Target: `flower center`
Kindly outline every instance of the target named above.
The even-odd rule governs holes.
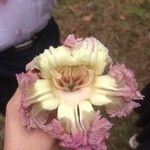
[[[51,74],[53,75],[53,80],[54,84],[58,89],[66,91],[73,91],[78,90],[83,87],[87,86],[92,82],[94,73],[93,72],[93,71],[84,66],[76,67],[78,66],[70,67],[69,66],[62,68],[58,68],[51,70]]]

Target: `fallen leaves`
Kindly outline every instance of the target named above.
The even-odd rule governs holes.
[[[92,21],[94,15],[93,14],[89,14],[82,17],[83,22],[84,21],[88,22]]]

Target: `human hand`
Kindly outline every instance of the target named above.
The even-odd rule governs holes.
[[[55,140],[42,131],[37,129],[27,130],[21,123],[18,110],[19,110],[20,104],[20,98],[21,92],[18,88],[17,90],[13,97],[12,97],[7,105],[6,113],[5,128],[4,148],[4,150],[54,150],[55,148]]]

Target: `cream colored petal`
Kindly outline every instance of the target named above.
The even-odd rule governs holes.
[[[29,64],[31,65],[28,65],[27,69],[30,69],[32,66],[33,63],[36,69],[37,68],[40,70],[41,74],[42,77],[46,79],[50,79],[51,77],[51,72],[50,74],[51,69],[58,67],[63,66],[70,64],[72,64],[72,58],[71,53],[68,49],[63,46],[61,46],[57,48],[50,47],[50,48],[45,50],[44,53],[43,53],[36,57],[36,59],[34,59],[32,63]]]
[[[96,39],[92,37],[87,39],[91,42],[88,43],[91,43],[92,46],[91,51],[92,52],[90,56],[90,66],[91,66],[96,69],[97,60],[98,58],[99,46],[100,42]]]
[[[93,90],[89,87],[86,87],[82,88],[78,90],[70,92],[68,90],[68,92],[61,90],[55,90],[55,95],[64,101],[71,105],[76,105],[80,103],[82,101],[90,98],[92,94]]]
[[[92,68],[96,66],[97,62],[98,46],[97,44],[99,44],[95,38],[91,37],[89,38],[85,38],[82,42],[78,43],[76,47],[75,48],[75,52],[74,50],[73,55],[76,60],[77,65],[83,65],[88,66]]]
[[[76,106],[72,106],[68,104],[62,103],[61,103],[58,108],[57,117],[62,123],[65,129],[68,133],[77,133],[80,129],[81,131],[80,127],[81,129],[79,122],[79,118],[77,112],[77,104]]]
[[[97,92],[102,95],[113,96],[117,97],[121,97],[122,95],[122,93],[117,91],[118,90],[114,91],[116,90],[105,90],[97,89]]]
[[[27,71],[35,69],[37,69],[41,72],[41,76],[46,79],[50,79],[51,75],[50,72],[51,68],[55,67],[56,65],[56,63],[54,57],[48,49],[46,49],[43,53],[36,57],[28,64],[27,63],[26,69]]]
[[[73,52],[72,52],[75,64],[76,65],[82,65],[89,66],[90,64],[91,57],[92,53],[93,43],[92,45],[91,40],[88,39],[90,38],[85,38],[84,41],[82,41],[76,44],[76,47],[75,47]]]
[[[60,46],[57,48],[50,47],[49,49],[54,57],[57,67],[62,66],[70,65],[71,67],[73,64],[73,59],[71,55],[71,51],[66,47],[62,46]]]
[[[40,102],[51,98],[52,96],[53,98],[52,92],[51,94],[52,90],[49,80],[39,79],[40,80],[36,80],[35,83],[29,84],[28,87],[24,88],[24,101],[25,103],[23,104],[27,105],[31,105],[31,104]]]
[[[102,90],[104,90],[117,91],[118,87],[118,86],[115,79],[108,75],[104,75],[102,76],[96,77],[95,80],[95,85],[94,86],[99,89]]]
[[[82,101],[79,105],[79,113],[78,111],[80,118],[79,116],[80,120],[80,123],[82,127],[82,129],[87,131],[90,127],[91,125],[92,119],[93,121],[94,114],[94,110],[90,102],[88,101]]]
[[[112,77],[108,75],[105,75],[97,77],[95,79],[95,85],[94,85],[96,89],[95,90],[91,98],[91,103],[94,105],[102,106],[103,105],[112,104],[112,105],[116,103],[116,102],[118,102],[116,101],[121,99],[119,90],[120,90],[119,86],[117,84],[116,80]]]
[[[89,56],[92,56],[88,53],[90,52],[86,52],[86,54],[84,51],[80,51],[76,50],[78,51],[73,52],[73,61],[75,66],[78,65],[76,66],[81,65],[83,65],[88,66],[90,62]]]
[[[57,98],[53,96],[54,97],[47,97],[47,99],[46,99],[40,103],[42,108],[45,110],[53,110],[57,108],[59,104],[59,102]]]
[[[112,101],[113,97],[106,96],[95,92],[92,96],[91,99],[91,103],[94,105],[100,106],[110,104],[108,103],[112,103]]]
[[[95,70],[96,70],[95,73],[97,75],[101,75],[104,71],[107,65],[110,65],[112,63],[111,59],[106,51],[98,51],[97,58],[97,60]]]
[[[51,77],[50,70],[55,67],[56,67],[56,62],[55,58],[51,53],[49,50],[45,50],[44,53],[43,52],[40,56],[39,54],[39,67],[41,72],[41,76],[46,79],[50,79]]]
[[[109,58],[110,58],[108,54],[108,50],[101,42],[96,39],[92,37],[90,39],[93,44],[93,48],[92,52],[93,50],[91,57],[91,61],[90,65],[95,68],[96,75],[99,75],[103,73],[106,66],[107,65],[111,62],[109,62]]]
[[[35,57],[34,58],[34,59],[26,65],[26,71],[31,71],[35,69],[36,69],[40,70],[39,63],[39,56]]]
[[[88,66],[95,70],[96,75],[99,75],[103,73],[106,66],[107,65],[110,63],[110,58],[108,54],[108,49],[100,42],[96,39],[92,37],[88,38],[86,38],[81,42],[77,44],[73,52],[72,53],[76,63],[76,65],[83,65]]]
[[[122,116],[122,112],[126,111],[124,112],[128,111],[126,108],[126,104],[125,106],[126,103],[127,102],[123,101],[122,97],[118,96],[117,97],[114,93],[116,92],[112,93],[107,93],[109,92],[105,93],[108,95],[104,95],[100,94],[101,92],[100,90],[96,90],[95,94],[96,93],[97,94],[93,95],[92,99],[91,97],[91,102],[93,105],[100,106],[105,105],[105,108],[108,114],[112,117],[119,115],[121,114]],[[129,111],[129,113],[131,109],[130,108],[132,108],[132,104],[131,107],[129,107]],[[125,110],[124,108],[125,107]],[[120,114],[119,113],[120,111]]]
[[[119,84],[118,86],[116,80],[112,77],[108,75],[102,75],[104,76],[96,77],[95,80],[95,85],[94,85],[97,91],[97,93],[102,94],[100,95],[115,96],[119,97],[121,96],[120,89]]]

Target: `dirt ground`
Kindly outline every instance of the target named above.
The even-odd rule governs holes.
[[[110,54],[115,61],[115,62],[124,63],[135,72],[136,77],[139,84],[139,88],[142,89],[150,80],[150,0],[87,0],[59,0],[58,3],[59,3],[54,13],[54,17],[59,25],[60,29],[61,40],[63,41],[68,34],[73,33],[77,36],[81,37],[92,36],[96,37],[110,50]],[[136,130],[134,126],[134,123],[138,116],[135,114],[133,114],[128,117],[121,119],[114,119],[113,121],[115,125],[112,131],[112,135],[110,137],[108,141],[108,150],[131,150],[128,146],[128,140],[131,135],[135,133]],[[0,117],[0,129],[3,129],[4,123],[4,118]],[[3,134],[4,133],[0,132],[0,142],[1,148],[3,141]]]

